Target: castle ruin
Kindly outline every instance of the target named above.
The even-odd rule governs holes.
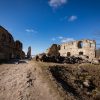
[[[66,43],[60,44],[62,45],[57,45],[56,47],[55,48],[56,50],[54,50],[54,47],[52,49],[52,45],[48,50],[47,48],[46,54],[48,54],[55,51],[56,53],[59,52],[60,56],[65,56],[63,57],[71,56],[80,55],[84,55],[88,57],[90,59],[91,59],[95,58],[96,54],[95,52],[96,50],[96,44],[95,40],[83,39],[85,40],[74,41]],[[58,46],[57,50],[56,48]]]

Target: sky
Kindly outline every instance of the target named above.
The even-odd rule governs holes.
[[[62,43],[76,40],[85,39],[95,39],[97,43],[97,48],[100,47],[100,0],[0,0],[0,25],[7,29],[13,36],[14,38],[14,40],[20,40],[23,44],[23,49],[26,53],[30,45],[32,49],[32,55],[34,55],[43,52],[54,43],[58,44],[62,44]]]

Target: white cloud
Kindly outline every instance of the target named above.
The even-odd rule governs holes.
[[[59,36],[58,39],[63,39],[63,37],[61,36]]]
[[[67,3],[68,0],[49,0],[48,4],[49,2],[49,6],[51,6],[53,8],[57,8]]]
[[[58,41],[62,43],[71,42],[71,41],[75,41],[75,39],[73,38],[68,38],[60,36],[59,37],[53,38],[52,37],[52,41]]]
[[[60,41],[63,43],[74,41],[74,38],[64,38]]]
[[[24,31],[31,33],[39,33],[35,30],[33,29],[27,29]]]
[[[77,16],[73,15],[69,17],[68,20],[69,21],[71,22],[76,20],[77,18]]]
[[[52,38],[52,41],[55,41],[56,39],[57,38]]]
[[[78,19],[78,17],[74,15],[70,16],[66,16],[62,18],[60,18],[60,21],[62,21],[66,20],[70,22],[74,21]]]

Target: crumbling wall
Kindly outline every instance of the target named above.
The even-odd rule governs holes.
[[[1,59],[4,60],[6,59],[7,61],[10,57],[11,58],[13,52],[12,51],[14,44],[14,40],[11,34],[5,29],[1,26],[0,27],[0,61]]]
[[[27,58],[31,58],[32,57],[31,54],[31,46],[28,47]]]
[[[24,56],[24,53],[22,51],[22,43],[19,41],[14,42],[14,38],[13,37],[6,29],[1,26],[0,27],[0,60],[8,60],[12,58],[16,58],[17,55],[19,55],[20,59],[23,54]]]
[[[60,50],[59,51],[61,56],[68,56],[81,55],[85,55],[91,59],[95,58],[96,43],[94,40],[93,40],[82,40],[78,41],[75,41],[67,43],[61,44]]]
[[[26,54],[22,51],[23,45],[19,40],[16,40],[15,43],[15,51],[14,49],[15,54],[15,58],[19,58],[22,59],[26,57],[24,55]]]
[[[46,52],[48,56],[59,56],[60,55],[59,51],[60,47],[60,45],[54,44],[46,51],[48,52]]]

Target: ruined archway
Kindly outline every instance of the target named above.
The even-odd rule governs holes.
[[[78,48],[83,48],[83,43],[84,42],[80,41],[78,43]]]

